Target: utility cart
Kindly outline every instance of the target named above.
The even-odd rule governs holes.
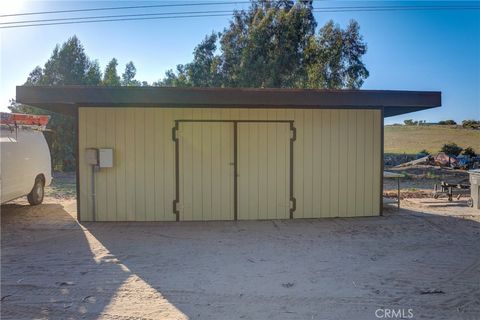
[[[437,199],[441,196],[446,196],[448,197],[448,201],[453,201],[453,197],[455,196],[458,200],[463,196],[470,196],[470,185],[460,184],[453,184],[442,181],[440,184],[435,184],[434,187],[433,198]]]

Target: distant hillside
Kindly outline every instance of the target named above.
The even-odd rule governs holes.
[[[432,153],[438,152],[445,143],[453,142],[464,148],[469,146],[473,147],[476,152],[480,154],[480,130],[466,129],[454,126],[440,126],[436,125],[422,126],[402,126],[386,125],[384,131],[385,143],[384,148],[386,153],[400,153],[415,154],[424,149]]]

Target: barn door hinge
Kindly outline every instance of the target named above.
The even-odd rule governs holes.
[[[294,197],[293,196],[290,200],[290,219],[293,219],[293,214],[296,210],[296,198]]]
[[[291,133],[290,134],[290,140],[293,141],[291,142],[296,141],[297,131],[297,130],[293,125],[292,123],[290,126]]]
[[[178,122],[176,122],[174,127],[172,127],[172,140],[176,142],[177,140],[178,142],[178,138],[179,128]]]
[[[176,217],[176,221],[179,221],[179,212],[180,214],[179,207],[179,201],[177,200],[173,200],[173,213]]]

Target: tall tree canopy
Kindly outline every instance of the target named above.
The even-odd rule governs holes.
[[[113,58],[107,65],[105,69],[103,81],[103,85],[112,86],[120,86],[120,77],[118,76],[117,69],[118,63],[116,58]]]
[[[258,0],[252,2],[248,10],[235,11],[229,25],[220,33],[211,33],[194,49],[193,59],[190,63],[178,65],[175,71],[171,70],[167,71],[165,77],[153,85],[166,86],[235,87],[324,88],[360,88],[369,74],[362,60],[367,48],[359,32],[359,24],[353,21],[344,29],[330,21],[317,30],[317,24],[312,13],[312,0]],[[132,61],[126,64],[124,72],[120,78],[117,71],[118,61],[114,58],[107,64],[103,76],[98,61],[90,60],[78,38],[74,35],[64,43],[55,47],[51,56],[43,67],[37,66],[29,75],[25,85],[71,85],[148,86],[148,82],[135,80],[136,69]],[[15,112],[51,115],[50,125],[51,131],[46,134],[52,155],[53,169],[70,170],[75,167],[74,147],[75,143],[74,119],[61,115],[18,104],[12,101],[10,109]]]
[[[97,61],[91,61],[86,54],[83,46],[77,37],[73,36],[60,46],[58,44],[54,49],[52,54],[42,69],[39,65],[31,72],[26,81],[25,85],[66,85],[89,84],[98,85],[101,81],[101,72]]]
[[[183,65],[178,65],[175,72],[171,70],[167,71],[165,78],[155,84],[165,86],[239,87],[285,87],[308,88],[360,88],[369,74],[362,60],[367,48],[359,32],[359,24],[353,21],[344,29],[330,21],[316,32],[317,25],[312,12],[312,1],[275,0],[262,0],[253,2],[248,10],[235,11],[229,26],[221,33],[211,33],[194,50],[193,62]]]
[[[121,84],[124,86],[139,86],[140,82],[134,79],[136,75],[136,68],[133,62],[131,61],[125,65],[125,71],[122,75],[122,80]]]
[[[25,84],[33,86],[38,85],[97,85],[101,83],[101,74],[99,65],[97,61],[91,61],[86,54],[83,46],[77,37],[73,36],[60,46],[55,47],[51,56],[42,68],[38,66],[30,73]],[[61,170],[73,170],[75,167],[75,121],[70,117],[50,112],[33,107],[18,104],[13,101],[9,108],[13,112],[36,114],[47,114],[51,116],[49,126],[52,131],[47,131],[45,135],[50,148],[53,168]]]
[[[114,58],[107,64],[103,77],[100,66],[97,60],[90,60],[85,51],[84,47],[75,35],[61,45],[57,45],[54,49],[51,56],[45,64],[43,68],[38,66],[30,73],[25,84],[31,86],[42,85],[46,86],[65,85],[107,85],[111,86],[130,85],[139,85],[148,86],[147,82],[140,82],[134,79],[136,74],[136,69],[132,61],[127,64],[121,80],[117,72],[118,61]],[[13,112],[35,114],[48,114],[51,118],[49,124],[51,131],[47,131],[45,135],[51,151],[52,167],[56,170],[73,170],[75,167],[75,120],[70,117],[50,112],[33,107],[19,104],[12,100],[9,109]]]

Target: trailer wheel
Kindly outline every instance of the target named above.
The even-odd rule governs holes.
[[[27,196],[28,201],[30,205],[38,205],[42,203],[43,202],[44,194],[44,189],[45,183],[41,176],[38,176],[35,180],[34,186],[33,187],[31,191]]]
[[[467,201],[467,204],[469,207],[473,207],[473,198],[470,197]]]

